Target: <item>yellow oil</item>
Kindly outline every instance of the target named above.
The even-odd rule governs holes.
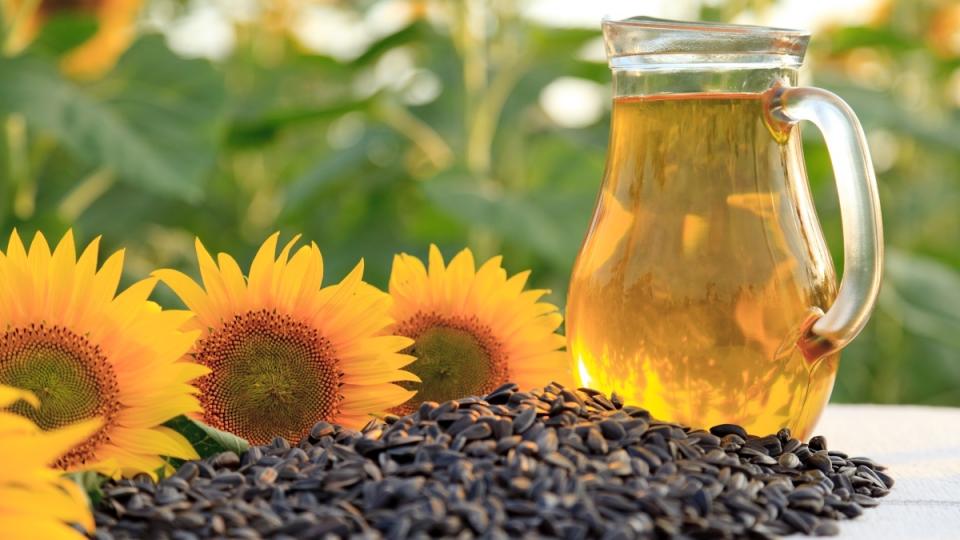
[[[810,361],[794,346],[804,323],[828,308],[836,293],[836,278],[809,195],[797,128],[782,133],[768,128],[761,94],[683,94],[615,100],[606,170],[593,220],[575,265],[568,298],[567,332],[574,373],[580,384],[619,393],[626,401],[649,409],[658,418],[702,427],[735,422],[760,435],[788,427],[799,437],[808,437],[831,393],[838,361],[837,353]]]

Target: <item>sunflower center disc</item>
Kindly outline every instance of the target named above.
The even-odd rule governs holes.
[[[419,316],[397,329],[398,333],[411,337],[416,341],[406,352],[418,358],[407,369],[421,378],[421,383],[399,383],[406,388],[418,391],[413,399],[395,411],[406,413],[415,410],[416,406],[423,401],[433,401],[442,402],[470,395],[483,395],[507,381],[507,367],[497,343],[486,329],[474,320]]]
[[[40,400],[40,407],[36,408],[21,400],[8,407],[11,411],[30,419],[44,430],[52,430],[94,417],[104,418],[105,424],[97,433],[62,457],[56,464],[65,468],[84,463],[91,457],[98,446],[107,440],[107,431],[120,408],[117,380],[112,366],[97,347],[93,346],[87,339],[61,327],[40,324],[11,330],[0,336],[0,383],[29,390]]]
[[[267,444],[277,435],[298,442],[318,420],[332,420],[339,410],[341,377],[331,344],[313,328],[289,317],[270,311],[262,310],[239,315],[198,343],[195,352],[196,359],[213,371],[198,381],[206,421],[219,429],[234,433],[255,444]]]

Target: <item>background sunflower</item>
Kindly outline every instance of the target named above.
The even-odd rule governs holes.
[[[93,78],[102,75],[113,66],[135,37],[134,20],[140,9],[143,0],[2,0],[3,19],[10,25],[3,51],[7,54],[19,52],[33,41],[43,26],[52,19],[62,23],[65,16],[85,16],[90,18],[93,24],[92,32],[83,40],[66,50],[61,60],[61,66],[66,73],[81,78]],[[60,32],[73,29],[59,28]]]
[[[103,426],[57,459],[56,466],[68,470],[92,469],[108,475],[153,473],[168,466],[163,456],[188,460],[198,457],[190,443],[180,434],[162,424],[175,416],[200,410],[191,381],[207,372],[205,367],[181,359],[192,344],[195,334],[179,330],[190,314],[176,311],[163,311],[147,299],[157,280],[148,278],[116,293],[123,266],[123,251],[114,253],[97,269],[98,240],[94,240],[77,259],[72,232],[67,233],[52,252],[42,234],[36,234],[27,252],[15,230],[0,258],[0,383],[32,391],[40,402],[38,408],[19,400],[10,409],[35,422],[41,429],[51,430],[94,417],[103,418]]]
[[[220,253],[215,261],[197,239],[196,248],[203,288],[181,272],[162,269],[154,273],[177,293],[194,315],[187,325],[201,333],[190,355],[212,371],[198,381],[203,409],[202,420],[215,428],[233,433],[255,444],[265,444],[278,435],[294,442],[305,436],[316,422],[323,420],[359,429],[371,416],[407,400],[413,393],[392,383],[418,379],[402,368],[414,359],[398,352],[411,342],[406,338],[382,334],[391,323],[388,296],[362,281],[362,261],[342,282],[322,288],[324,268],[320,249],[314,244],[301,247],[291,255],[297,236],[276,255],[278,232],[264,242],[253,261],[246,279],[233,257]]]

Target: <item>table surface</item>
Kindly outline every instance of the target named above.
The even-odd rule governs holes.
[[[814,433],[827,437],[828,448],[868,457],[889,467],[887,471],[896,481],[891,493],[875,508],[866,510],[862,516],[854,520],[841,522],[841,539],[896,539],[925,540],[931,539],[960,540],[960,408],[866,405],[829,405]]]

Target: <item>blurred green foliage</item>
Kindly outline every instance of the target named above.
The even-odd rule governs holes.
[[[91,82],[72,81],[57,70],[58,56],[90,35],[95,25],[85,13],[50,19],[26,51],[0,59],[0,230],[43,231],[54,238],[72,226],[83,240],[102,233],[106,249],[127,248],[127,280],[143,276],[157,266],[176,266],[195,273],[192,240],[198,234],[212,250],[229,251],[245,262],[269,232],[299,233],[321,245],[331,277],[340,277],[363,256],[369,281],[385,287],[393,254],[401,250],[424,256],[428,243],[438,243],[447,254],[469,245],[482,259],[502,252],[509,270],[534,269],[533,284],[553,289],[552,299],[562,306],[570,268],[586,227],[602,173],[609,115],[578,129],[558,127],[540,106],[541,91],[558,77],[577,77],[608,86],[609,74],[605,64],[583,58],[581,51],[599,38],[599,29],[546,28],[523,18],[509,2],[431,2],[440,16],[419,17],[369,44],[355,58],[344,60],[306,51],[281,24],[238,23],[233,53],[218,62],[177,57],[160,35],[143,32],[108,74]],[[944,51],[933,29],[948,2],[900,0],[870,25],[832,28],[815,35],[809,58],[814,84],[836,91],[854,107],[875,145],[888,249],[887,271],[878,309],[868,329],[844,354],[834,399],[840,401],[909,402],[960,406],[960,56]],[[824,230],[839,266],[841,251],[839,213],[826,149],[810,128],[805,143],[810,178]],[[733,1],[702,9],[704,19],[730,19],[745,9],[763,9],[773,2]],[[352,2],[338,7],[362,15],[370,2]],[[424,97],[423,80],[441,91]],[[168,292],[159,291],[161,302],[175,304]],[[405,74],[390,70],[408,62]]]

